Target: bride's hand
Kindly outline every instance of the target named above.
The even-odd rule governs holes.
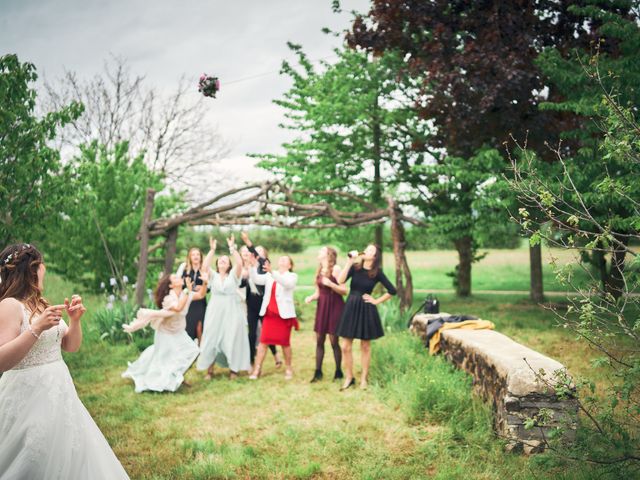
[[[65,297],[65,309],[70,320],[75,321],[79,320],[86,311],[86,307],[82,304],[82,298],[78,295],[72,295],[71,302]]]
[[[37,335],[39,335],[44,331],[54,327],[59,324],[62,314],[66,307],[65,305],[54,305],[46,308],[32,323],[32,328]]]

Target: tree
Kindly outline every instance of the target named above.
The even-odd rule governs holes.
[[[285,155],[261,155],[261,167],[271,170],[293,187],[302,190],[338,190],[360,196],[378,208],[387,204],[383,199],[384,193],[398,186],[402,181],[397,174],[399,164],[411,164],[418,156],[408,146],[425,128],[413,112],[411,95],[412,85],[399,75],[401,58],[390,53],[375,59],[365,53],[348,50],[335,50],[339,60],[332,64],[323,61],[319,72],[310,62],[299,45],[289,44],[290,49],[296,54],[299,65],[298,70],[285,61],[281,70],[293,79],[293,85],[283,98],[274,102],[286,110],[287,123],[281,126],[297,132],[297,138],[284,145]],[[350,203],[350,209],[363,206],[346,198],[336,204],[337,209],[344,203]],[[376,227],[376,242],[382,247],[382,225]],[[313,201],[313,195],[309,195],[301,201]]]
[[[40,118],[35,116],[36,91],[31,85],[38,79],[34,64],[20,62],[16,55],[10,54],[0,57],[0,204],[2,208],[0,215],[0,246],[20,240],[32,242],[38,241],[52,218],[56,216],[65,190],[66,173],[60,162],[59,151],[49,145],[61,127],[78,118],[82,111],[82,106],[76,102],[60,105],[58,110],[49,113]]]
[[[572,151],[568,166],[570,176],[582,198],[574,198],[574,203],[583,200],[599,224],[607,223],[614,217],[614,225],[620,249],[614,249],[608,262],[604,253],[606,248],[589,249],[582,252],[583,260],[592,264],[597,269],[603,288],[617,298],[623,291],[626,250],[622,245],[628,245],[630,236],[636,229],[633,203],[620,196],[604,196],[601,191],[602,185],[606,185],[615,171],[616,182],[629,190],[629,195],[633,197],[636,173],[634,162],[629,162],[627,157],[604,146],[610,140],[600,118],[611,118],[608,112],[612,105],[627,108],[635,115],[640,104],[640,93],[637,88],[640,81],[640,62],[637,51],[640,46],[640,30],[633,12],[640,4],[636,1],[617,2],[621,13],[614,13],[596,3],[587,7],[572,9],[577,16],[596,19],[598,24],[593,33],[598,40],[590,50],[580,49],[566,53],[554,48],[546,49],[537,61],[541,69],[562,95],[562,100],[542,103],[541,108],[552,111],[574,112],[579,118],[579,129],[565,131],[563,137],[580,147]],[[581,228],[590,229],[597,225],[592,221],[587,221]],[[573,242],[580,240],[571,236],[563,241]],[[603,91],[608,97],[603,101]]]
[[[406,67],[409,72],[423,79],[424,97],[415,107],[423,118],[432,119],[436,128],[429,144],[448,153],[438,161],[445,163],[450,159],[457,165],[460,158],[471,159],[482,148],[499,148],[513,136],[543,157],[554,158],[543,144],[554,143],[563,124],[572,122],[574,116],[538,109],[546,89],[551,100],[557,93],[546,84],[535,61],[542,48],[551,44],[564,49],[590,41],[592,28],[596,23],[577,16],[570,11],[568,3],[548,0],[488,1],[477,2],[436,0],[428,2],[417,0],[374,0],[367,16],[357,16],[347,39],[352,47],[362,47],[377,54],[398,50],[407,60]],[[472,242],[466,240],[467,230],[462,228],[459,235],[460,257],[460,276],[470,278],[465,259],[472,258]],[[540,256],[531,254],[538,265],[535,271],[541,273]],[[506,165],[494,172],[500,178]]]
[[[53,82],[45,82],[45,108],[56,109],[70,101],[82,102],[86,107],[83,115],[74,119],[61,132],[59,139],[60,147],[71,147],[72,155],[77,154],[79,146],[96,140],[108,149],[115,149],[118,143],[126,141],[134,155],[143,154],[145,162],[150,169],[171,179],[174,184],[185,186],[201,186],[217,160],[226,153],[227,149],[220,136],[207,119],[207,100],[200,95],[195,99],[189,96],[190,85],[182,78],[174,92],[168,96],[161,95],[156,88],[151,87],[143,76],[133,74],[125,59],[113,56],[110,61],[105,62],[104,71],[89,80],[80,79],[77,74],[67,70],[63,77]]]
[[[570,264],[557,270],[557,276],[577,294],[567,299],[568,308],[554,307],[559,327],[569,330],[600,354],[584,378],[571,378],[562,372],[556,372],[561,397],[574,396],[581,412],[576,443],[568,446],[559,444],[552,437],[546,440],[547,446],[563,461],[587,462],[592,466],[594,478],[634,478],[640,467],[640,373],[640,320],[638,316],[640,301],[636,295],[640,285],[638,270],[638,254],[628,246],[632,242],[640,242],[640,190],[637,179],[640,174],[640,125],[637,121],[637,106],[627,107],[617,101],[617,96],[609,89],[603,88],[597,117],[603,139],[598,145],[592,173],[599,169],[600,174],[590,182],[583,181],[583,163],[571,157],[565,158],[557,151],[560,170],[560,182],[540,174],[535,156],[525,153],[513,158],[514,177],[510,186],[519,196],[524,206],[519,213],[522,224],[537,239],[543,239],[562,248],[611,257],[615,259],[630,257],[632,269],[619,269],[621,280],[617,291],[612,292],[595,276],[584,286],[574,286],[572,273],[578,265]],[[612,208],[605,214],[600,207],[604,205],[616,206],[626,204],[626,210]],[[542,222],[531,219],[530,211],[542,212],[544,218]],[[590,74],[586,77],[602,89],[598,76]],[[595,377],[600,379],[602,386],[596,390]],[[549,223],[555,226],[556,232],[545,227]],[[563,234],[559,241],[557,231]],[[635,49],[636,62],[640,61]]]
[[[51,223],[47,238],[49,249],[52,253],[51,267],[68,279],[97,289],[102,282],[107,282],[114,277],[119,285],[124,277],[135,279],[137,267],[135,261],[138,251],[137,236],[144,207],[146,188],[153,188],[159,191],[165,187],[160,175],[150,170],[144,162],[142,154],[131,156],[127,142],[118,142],[113,150],[95,141],[81,147],[79,156],[74,158],[69,167],[70,173],[69,194],[62,203],[60,212]],[[162,215],[169,214],[169,208],[177,202],[176,196],[165,196],[165,200],[156,204],[157,214]]]

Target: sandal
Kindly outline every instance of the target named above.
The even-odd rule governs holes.
[[[259,369],[254,369],[254,370],[248,378],[251,380],[257,380],[261,375],[261,368],[257,368]]]
[[[293,377],[293,371],[289,369],[285,372],[285,377],[284,375],[285,380],[291,380]]]

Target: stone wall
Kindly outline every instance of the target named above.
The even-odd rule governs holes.
[[[494,407],[494,426],[498,435],[509,440],[508,449],[534,453],[542,451],[551,430],[561,426],[564,432],[563,441],[574,441],[578,404],[575,399],[559,399],[554,388],[557,383],[557,372],[567,371],[562,364],[514,341],[501,333],[491,330],[443,330],[441,338],[441,351],[449,361],[472,375],[475,390]],[[427,318],[420,314],[412,323],[412,331],[423,337]],[[529,418],[535,418],[541,414],[549,418],[543,425],[525,429],[525,421]]]

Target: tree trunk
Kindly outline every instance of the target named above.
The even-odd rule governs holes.
[[[615,238],[623,245],[616,244],[612,245],[611,263],[607,286],[607,292],[614,296],[615,299],[620,298],[625,291],[625,283],[624,276],[626,249],[628,242],[628,237],[618,236],[616,234]]]
[[[165,245],[165,258],[163,274],[172,274],[176,256],[176,248],[178,233],[178,227],[173,227],[175,228],[170,229],[167,235]]]
[[[467,297],[471,295],[471,271],[473,258],[472,243],[472,238],[469,236],[464,236],[454,242],[454,243],[459,256],[459,263],[457,267],[456,278],[456,295],[463,297]]]
[[[376,97],[373,107],[372,129],[373,139],[374,182],[373,180],[372,199],[374,205],[379,206],[382,198],[381,173],[381,130],[379,112],[378,98]],[[384,225],[380,224],[375,227],[375,242],[382,251],[383,247],[383,233]],[[380,260],[382,266],[382,257]]]
[[[136,283],[136,303],[140,306],[144,305],[146,280],[148,265],[148,253],[150,236],[148,226],[152,218],[153,212],[155,194],[155,190],[151,189],[147,189],[145,204],[145,208],[139,234],[140,244],[140,254],[138,264],[138,273]]]
[[[530,296],[531,300],[537,303],[540,303],[544,301],[543,279],[542,265],[541,246],[540,242],[534,246],[529,245],[530,263]]]
[[[405,253],[406,244],[404,227],[399,218],[400,211],[392,197],[388,197],[389,211],[389,215],[391,222],[391,231],[395,262],[396,286],[400,300],[401,311],[405,311],[411,307],[413,302],[413,293],[412,278]]]

